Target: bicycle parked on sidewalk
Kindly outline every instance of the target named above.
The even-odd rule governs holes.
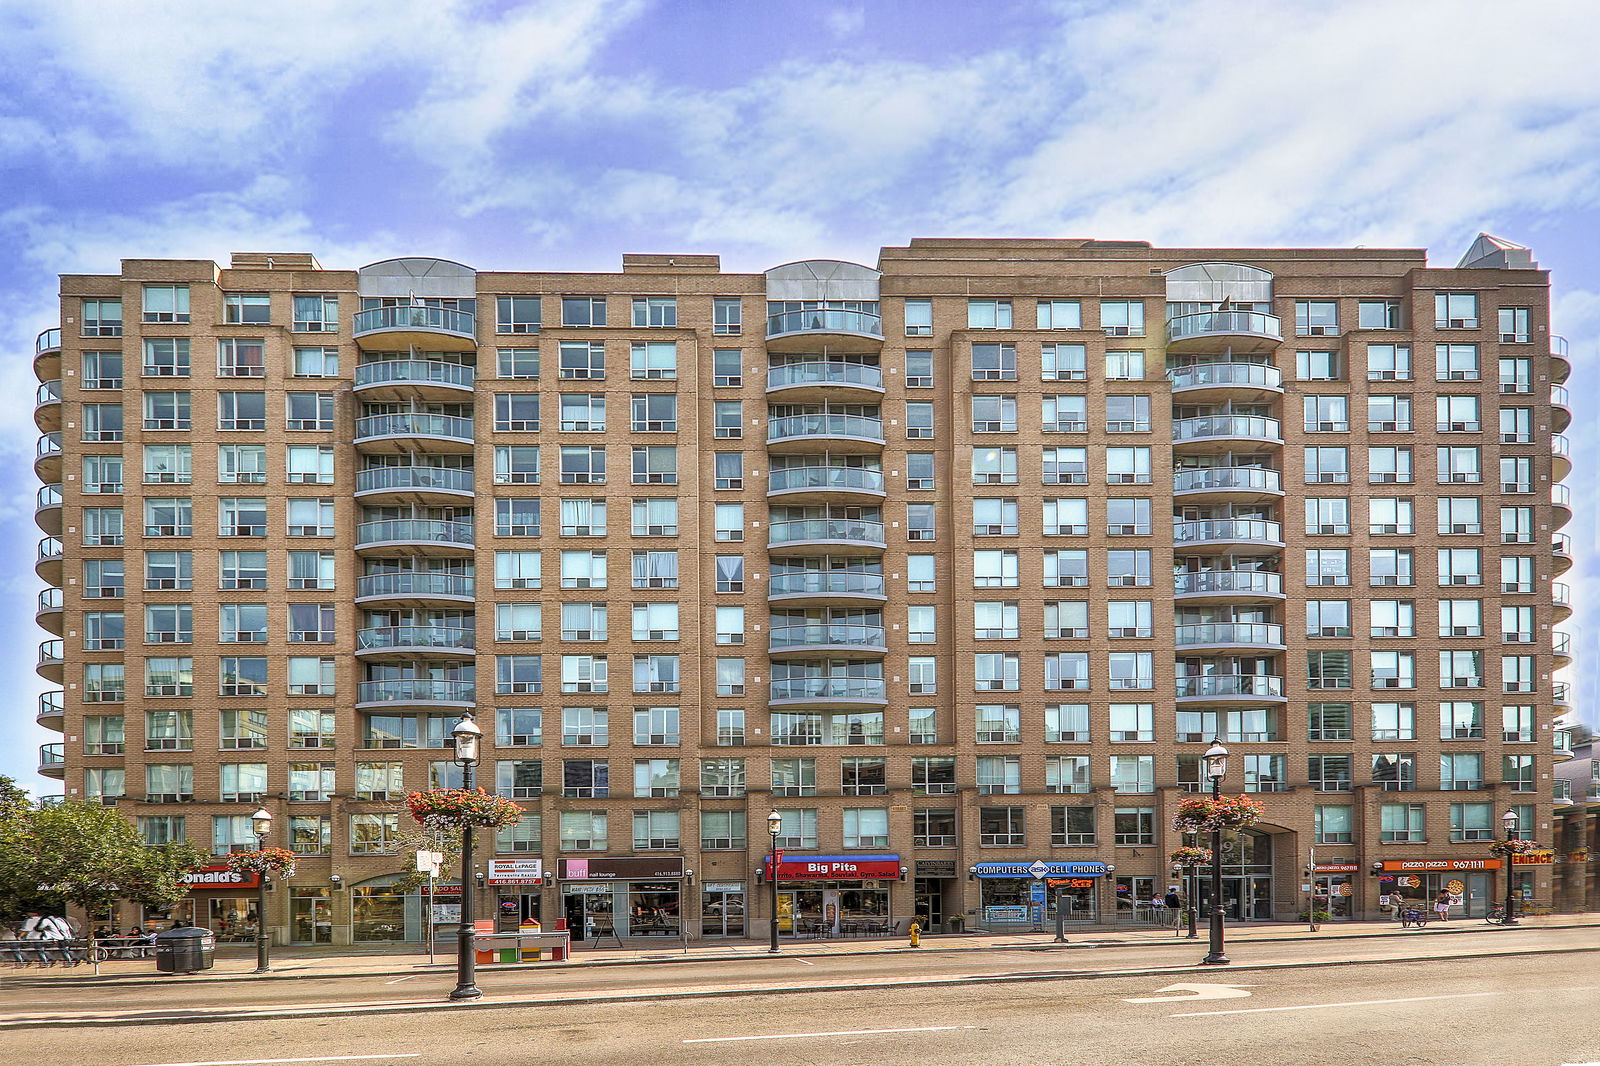
[[[1505,909],[1503,904],[1494,904],[1485,919],[1486,923],[1494,925],[1505,925],[1506,915]]]

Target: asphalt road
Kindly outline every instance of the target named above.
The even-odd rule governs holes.
[[[556,1061],[574,1066],[659,1066],[753,1063],[770,1066],[932,1066],[961,1063],[1188,1066],[1308,1064],[1403,1064],[1551,1066],[1600,1060],[1600,1037],[1590,1024],[1600,988],[1593,954],[1520,957],[1479,956],[1444,961],[1147,977],[908,988],[888,982],[870,994],[830,992],[619,1004],[594,1004],[229,1023],[32,1031],[6,1034],[0,1061],[38,1066],[161,1066],[255,1062],[518,1066]],[[1231,998],[1196,998],[1192,990],[1160,990],[1186,984],[1241,986]]]

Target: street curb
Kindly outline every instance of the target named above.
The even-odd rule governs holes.
[[[132,1018],[107,1015],[78,1018],[0,1020],[0,1031],[184,1024],[210,1024],[322,1017],[377,1016],[401,1013],[570,1006],[770,995],[864,991],[892,988],[920,988],[1157,976],[1229,973],[1461,960],[1462,955],[1425,955],[1388,959],[1316,960],[1230,965],[1225,971],[1202,965],[1091,971],[1047,971],[1035,973],[923,978],[893,981],[876,980],[824,985],[801,985],[728,989],[656,990],[607,994],[583,994],[558,999],[527,997],[503,1000],[453,1001],[442,999],[398,1003],[331,1005],[301,1008],[239,1010],[197,1016],[146,1013]],[[1503,958],[1600,952],[1600,945],[1522,950],[1491,953],[1489,957]]]
[[[402,968],[320,972],[301,970],[275,971],[267,974],[239,973],[201,973],[186,975],[151,973],[0,978],[0,984],[32,988],[90,986],[120,983],[147,985],[191,985],[197,982],[268,981],[298,979],[344,979],[452,972],[455,967],[454,961],[431,964],[411,964]],[[975,946],[945,946],[930,940],[917,949],[902,945],[831,951],[782,951],[780,958],[844,958],[916,952],[923,955],[991,951],[1052,951],[1103,948],[1149,948],[1181,944],[1188,938],[1177,937],[1123,941],[1090,938],[1062,943],[987,944]],[[487,972],[547,971],[581,967],[611,967],[641,965],[759,961],[774,958],[768,953],[743,952],[722,954],[657,956],[642,958],[586,958],[582,961],[494,964]],[[1227,937],[1230,944],[1367,940],[1402,936],[1488,934],[1502,932],[1502,927],[1462,924],[1466,927],[1387,931],[1378,933],[1301,933],[1271,937],[1240,935]],[[1556,925],[1518,926],[1513,931],[1600,929],[1600,923],[1582,922]],[[1204,944],[1204,932],[1195,942]]]

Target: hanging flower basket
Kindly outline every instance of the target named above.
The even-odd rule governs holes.
[[[292,876],[295,868],[296,855],[290,850],[277,847],[269,847],[256,851],[232,853],[228,856],[227,867],[231,872],[243,874],[252,873],[281,878]]]
[[[1182,833],[1212,833],[1246,828],[1254,824],[1266,812],[1263,804],[1245,795],[1225,796],[1218,799],[1194,797],[1180,801],[1172,829]]]
[[[509,799],[493,795],[482,789],[436,789],[412,792],[406,799],[406,806],[417,821],[434,828],[462,828],[468,826],[499,830],[515,825],[523,815],[523,809]]]
[[[1490,844],[1490,852],[1497,856],[1506,857],[1523,855],[1538,849],[1538,845],[1531,840],[1513,840],[1495,841]]]
[[[1183,866],[1197,866],[1209,864],[1212,860],[1212,851],[1208,848],[1189,846],[1181,846],[1173,850],[1169,855],[1169,859],[1173,864]]]

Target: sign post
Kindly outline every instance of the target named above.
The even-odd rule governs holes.
[[[429,878],[428,919],[427,930],[429,965],[434,964],[434,921],[435,913],[434,906],[436,881],[444,856],[439,852],[419,850],[415,854],[415,864],[418,871],[427,873]]]

